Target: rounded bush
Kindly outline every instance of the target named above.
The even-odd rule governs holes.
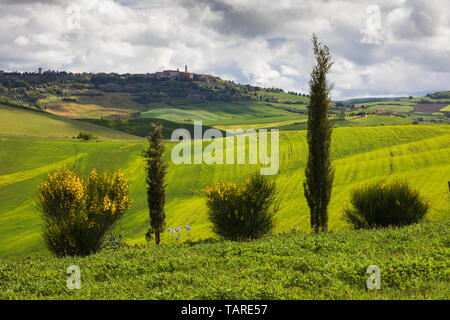
[[[272,231],[274,224],[274,213],[278,210],[278,206],[275,202],[276,190],[276,182],[266,176],[255,174],[248,179],[244,183],[239,185],[233,182],[221,183],[208,187],[204,191],[207,197],[208,215],[210,220],[213,225],[213,231],[226,239],[231,240],[256,239]]]
[[[106,233],[119,219],[131,205],[131,201],[128,197],[129,185],[120,170],[109,175],[105,174],[99,174],[94,168],[86,179],[82,180],[72,171],[66,168],[60,168],[48,176],[47,180],[38,186],[38,207],[42,214],[43,220],[43,237],[48,249],[58,256],[75,255],[84,256],[97,252],[101,247]]]
[[[352,192],[349,205],[346,203],[344,209],[344,219],[346,220],[356,228],[370,228],[394,226],[404,226],[419,222],[424,218],[429,208],[427,201],[422,198],[417,191],[412,189],[406,182],[396,181],[389,184],[381,182],[364,186],[357,189]]]

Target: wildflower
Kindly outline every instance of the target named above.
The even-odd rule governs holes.
[[[189,231],[191,231],[191,227],[188,225],[186,225],[186,229]]]

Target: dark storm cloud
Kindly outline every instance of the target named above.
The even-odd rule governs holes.
[[[282,30],[284,25],[293,20],[303,18],[304,12],[291,8],[280,8],[276,5],[266,9],[265,6],[241,6],[238,2],[234,4],[213,0],[181,0],[182,4],[190,9],[191,14],[197,10],[203,10],[208,9],[218,18],[208,25],[216,30],[220,33],[226,35],[238,35],[246,38],[260,36],[275,34]]]

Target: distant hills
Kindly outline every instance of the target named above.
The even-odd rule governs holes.
[[[255,127],[288,126],[305,121],[309,100],[308,94],[290,91],[285,93],[282,89],[239,84],[210,75],[192,73],[185,71],[173,70],[142,74],[92,73],[73,73],[54,71],[39,73],[0,72],[0,102],[13,106],[43,111],[66,118],[77,119],[97,119],[93,122],[107,127],[117,126],[128,133],[141,136],[148,134],[150,119],[165,120],[168,128],[183,127],[188,128],[194,120],[202,120],[204,125],[224,129],[231,126],[244,125]],[[433,122],[448,122],[448,105],[450,105],[450,91],[428,93],[425,97],[370,97],[349,99],[344,101],[333,101],[330,110],[330,117],[339,118],[369,114],[389,114],[415,120]]]
[[[236,84],[232,81],[223,80],[216,76],[191,73],[174,70],[166,70],[161,72],[142,74],[91,73],[70,73],[62,71],[49,71],[42,73],[20,73],[16,72],[0,73],[0,100],[10,102],[19,102],[36,108],[45,109],[51,106],[53,102],[58,101],[86,104],[86,97],[94,98],[103,96],[108,93],[127,93],[130,101],[116,101],[116,106],[123,102],[131,109],[140,109],[132,106],[142,105],[144,109],[155,103],[165,103],[169,105],[205,101],[223,101],[227,102],[247,100],[260,101],[277,101],[269,93],[284,93],[282,89],[270,88],[264,88],[257,86]],[[294,96],[306,97],[308,95],[290,92]]]
[[[440,91],[442,92],[437,92],[429,94],[427,94],[427,97],[429,97],[433,99],[450,99],[450,91]]]

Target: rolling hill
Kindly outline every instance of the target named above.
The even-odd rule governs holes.
[[[0,196],[2,203],[0,210],[0,256],[11,255],[20,255],[43,250],[43,244],[40,235],[40,217],[33,204],[37,184],[44,180],[48,172],[63,164],[85,176],[93,167],[103,170],[123,169],[132,184],[133,207],[124,217],[114,232],[124,234],[125,241],[132,244],[144,242],[144,234],[148,226],[148,213],[145,190],[144,163],[140,155],[146,144],[143,140],[107,140],[99,142],[83,142],[50,138],[42,139],[1,135],[0,139]],[[450,216],[450,203],[447,181],[450,174],[450,126],[445,124],[427,125],[426,124],[366,127],[344,127],[334,129],[332,156],[336,170],[332,199],[330,205],[330,230],[349,228],[340,217],[340,212],[352,189],[364,183],[380,179],[406,179],[430,201],[431,207],[429,220],[446,221]],[[166,210],[168,228],[188,224],[192,226],[191,239],[203,239],[213,236],[201,190],[205,186],[219,180],[242,180],[250,173],[258,169],[258,165],[175,165],[170,162],[170,153],[175,143],[167,143],[166,158],[169,162]],[[280,169],[277,178],[281,206],[277,216],[277,232],[287,231],[294,228],[309,231],[309,212],[303,194],[302,184],[306,159],[306,131],[280,131]],[[163,241],[167,241],[168,234],[164,234]]]
[[[129,134],[93,124],[88,123],[65,118],[47,113],[17,108],[0,104],[0,136],[25,136],[45,138],[71,138],[78,135],[79,131],[94,133],[99,139],[108,140],[124,140],[137,139],[137,137]]]

